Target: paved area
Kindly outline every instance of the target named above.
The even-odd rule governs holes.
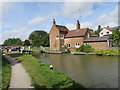
[[[30,77],[29,76],[21,64],[16,61],[16,60],[11,57],[7,55],[4,55],[4,57],[6,57],[10,62],[12,70],[11,75],[10,83],[10,87],[8,88],[34,88],[31,83]]]

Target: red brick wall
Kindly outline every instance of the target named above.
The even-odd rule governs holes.
[[[99,50],[118,50],[118,47],[108,47],[108,46],[107,42],[91,42],[87,43],[87,44],[91,45],[94,49]]]
[[[64,45],[64,39],[59,39],[56,39],[56,36],[59,36],[59,37],[60,38],[60,36],[61,36],[65,36],[66,32],[60,32],[54,24],[52,28],[53,29],[51,29],[49,38],[50,40],[50,50],[62,50],[62,46]]]
[[[57,41],[56,38],[57,34],[59,36],[60,35],[59,30],[55,27],[57,26],[53,25],[52,29],[51,29],[49,37],[50,41],[50,50],[59,50],[60,48],[60,43],[59,38]]]
[[[94,49],[104,50],[108,49],[108,45],[107,42],[88,42],[87,44],[91,45]]]
[[[74,38],[65,38],[65,43],[64,41],[65,45],[70,44],[70,48],[72,49],[75,48],[75,43],[79,43],[81,46],[83,43],[84,37],[78,37]]]

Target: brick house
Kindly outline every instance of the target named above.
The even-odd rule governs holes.
[[[89,30],[88,28],[81,28],[80,25],[79,21],[77,19],[76,28],[75,30],[68,30],[67,27],[66,27],[62,25],[56,25],[56,22],[54,18],[53,21],[53,25],[51,29],[49,34],[50,44],[50,50],[61,50],[65,49],[63,48],[65,44],[70,50],[73,50],[79,47],[81,47],[79,46],[85,43],[89,43],[93,48],[98,49],[99,49],[99,46],[102,45],[104,47],[107,47],[111,45],[108,45],[108,39],[110,38],[105,37],[107,38],[103,38],[97,37],[98,36],[92,34]],[[105,48],[101,48],[103,49]],[[90,40],[92,41],[89,41]]]

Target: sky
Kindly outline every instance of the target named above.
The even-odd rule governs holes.
[[[113,27],[118,25],[118,2],[76,2],[34,2],[9,2],[5,1],[7,2],[0,2],[0,25],[0,43],[1,45],[4,41],[5,40],[9,38],[20,38],[23,40],[28,39],[30,33],[36,30],[43,30],[49,33],[50,30],[52,26],[52,20],[55,19],[57,25],[62,25],[66,26],[69,30],[72,30],[76,28],[76,21],[79,20],[81,25],[81,28],[90,28],[94,30],[96,30],[98,25],[100,25],[103,27],[104,27],[108,26]]]

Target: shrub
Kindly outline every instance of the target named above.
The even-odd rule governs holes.
[[[82,45],[78,48],[75,49],[78,51],[84,52],[88,53],[93,51],[93,48],[89,45]]]

